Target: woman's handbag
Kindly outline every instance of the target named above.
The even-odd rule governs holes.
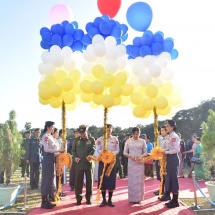
[[[196,156],[192,156],[190,160],[190,162],[197,164],[202,164],[202,162],[200,158]]]

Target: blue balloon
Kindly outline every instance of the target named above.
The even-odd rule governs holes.
[[[118,45],[119,45],[123,42],[122,41],[120,38],[116,40],[117,44]]]
[[[133,45],[136,46],[140,47],[141,45],[141,37],[135,37],[133,40]]]
[[[110,21],[109,19],[109,23],[110,23],[112,28],[117,26],[117,24],[115,20],[111,19]]]
[[[164,37],[164,33],[162,31],[158,31],[154,34],[158,34],[157,33],[162,35],[162,37]]]
[[[143,32],[146,30],[147,30],[151,23],[152,19],[152,10],[150,6],[147,3],[143,2],[137,2],[133,4],[128,8],[126,15],[127,21],[132,28],[137,31]]]
[[[49,48],[53,45],[48,44],[43,41],[42,42],[41,40],[40,45],[43,49],[51,49]]]
[[[94,19],[93,25],[98,28],[100,24],[103,20],[101,17],[98,17]]]
[[[162,44],[158,43],[154,43],[154,45],[153,43],[151,48],[152,52],[153,55],[158,55],[162,53],[163,49],[163,48]]]
[[[60,24],[63,25],[65,27],[68,23],[69,25],[69,21],[65,20]]]
[[[133,47],[132,45],[127,45],[126,47],[126,51],[127,55],[131,56],[129,55],[131,55],[131,51]]]
[[[67,24],[65,27],[65,32],[66,34],[70,34],[73,35],[75,31],[74,26],[71,24]]]
[[[75,31],[74,34],[74,39],[77,40],[81,40],[84,35],[84,34],[83,30],[79,29]]]
[[[178,56],[178,51],[176,49],[172,49],[170,53],[171,57],[172,60],[176,59]]]
[[[87,34],[83,36],[81,42],[86,46],[92,43],[92,39],[88,36],[90,35],[87,35]]]
[[[152,42],[153,39],[151,35],[147,33],[146,35],[145,32],[141,39],[141,43],[144,47],[144,45],[151,46]]]
[[[94,27],[94,24],[91,22],[90,22],[86,24],[85,28],[87,32],[88,32],[90,28]]]
[[[55,34],[53,35],[52,36],[52,44],[54,45],[61,46],[62,44],[62,39],[60,35],[56,34]]]
[[[52,36],[50,32],[47,32],[43,33],[42,37],[42,41],[45,43],[52,44]]]
[[[122,24],[120,26],[122,31],[122,35],[123,37],[126,33],[127,35],[128,27],[128,26],[124,24]]]
[[[173,50],[174,45],[174,41],[170,38],[166,38],[163,42],[162,46],[163,44],[163,51],[167,52],[171,52],[172,48]]]
[[[65,34],[63,37],[63,45],[66,46],[71,46],[73,42],[73,40],[74,40],[72,35],[70,34]]]
[[[135,58],[139,56],[139,47],[137,47],[133,46],[131,50],[131,55],[134,59]]]
[[[111,27],[112,28],[110,23],[107,21],[102,21],[99,26],[99,32],[100,30],[101,34],[106,35],[110,35],[111,31]]]
[[[100,34],[99,30],[95,27],[91,27],[88,32],[89,37],[92,39],[96,34]]]
[[[40,34],[42,37],[44,33],[50,33],[51,31],[46,27],[42,27],[40,30]]]
[[[56,24],[52,26],[51,29],[52,33],[54,34],[58,34],[62,36],[65,34],[64,27],[60,24]]]
[[[119,39],[120,38],[122,33],[121,28],[116,26],[117,27],[112,28],[111,33],[110,35],[117,39]]]
[[[83,48],[83,43],[80,41],[74,41],[72,45],[71,46],[72,50],[75,51],[81,51]]]
[[[121,40],[122,38],[122,42],[126,41],[128,38],[128,33],[123,36],[122,36]]]
[[[78,22],[76,21],[74,21],[70,23],[75,27],[73,28],[78,29]]]
[[[146,34],[151,35],[149,36],[153,37],[153,32],[149,30],[146,30],[143,35]]]
[[[156,32],[153,37],[153,43],[158,43],[162,44],[164,40],[163,36],[160,32]]]
[[[139,49],[139,53],[141,57],[145,57],[147,55],[151,55],[151,48],[148,46],[143,46]]]
[[[104,20],[110,20],[110,17],[107,15],[103,15],[102,18]]]

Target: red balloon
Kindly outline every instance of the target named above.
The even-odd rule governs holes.
[[[107,15],[111,18],[112,18],[116,15],[120,8],[121,4],[121,0],[98,0],[97,2],[98,8],[101,14],[103,15]]]

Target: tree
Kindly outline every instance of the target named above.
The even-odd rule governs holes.
[[[24,126],[25,128],[25,130],[30,130],[31,128],[31,122],[26,122]]]

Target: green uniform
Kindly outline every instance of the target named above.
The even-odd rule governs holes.
[[[72,146],[72,151],[73,159],[78,158],[82,159],[77,163],[75,162],[72,164],[75,165],[75,188],[76,200],[81,202],[82,198],[82,191],[83,185],[84,173],[86,176],[86,194],[85,196],[87,201],[90,201],[92,196],[92,191],[93,179],[92,181],[93,173],[93,161],[89,161],[85,158],[90,155],[93,155],[95,151],[95,142],[94,138],[90,137],[83,139],[80,137],[78,137],[74,139]]]

